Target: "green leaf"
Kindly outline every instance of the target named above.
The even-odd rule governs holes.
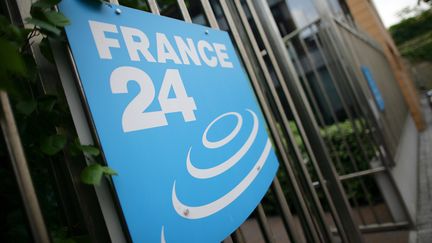
[[[70,21],[61,13],[54,11],[48,11],[44,13],[44,14],[48,21],[52,24],[59,27],[63,27],[69,25],[70,23]]]
[[[40,0],[32,4],[32,7],[44,9],[48,9],[54,6],[55,5],[56,5],[62,0]]]
[[[111,168],[106,166],[102,166],[103,172],[105,175],[111,175],[109,176],[118,175],[118,173],[114,170]]]
[[[36,26],[41,29],[58,36],[61,34],[61,30],[54,25],[46,21],[35,18],[27,18],[26,21],[27,23],[32,24]]]
[[[100,166],[102,165],[95,163],[97,164],[92,164],[87,166],[81,173],[81,174],[80,178],[83,183],[91,185],[99,185],[103,175],[107,175],[111,176],[113,175],[117,175],[117,172],[109,167],[105,166]]]
[[[81,151],[88,155],[94,156],[98,156],[100,153],[99,149],[93,146],[89,145],[80,145],[79,148]]]
[[[54,58],[52,53],[50,44],[48,38],[43,38],[39,45],[39,48],[42,54],[46,59],[52,63],[54,63]]]
[[[18,112],[27,116],[31,114],[36,108],[38,103],[33,100],[25,101],[24,100],[19,102],[18,103],[16,106]]]
[[[66,138],[64,135],[57,135],[57,134],[48,137],[42,140],[41,147],[41,151],[46,154],[51,156],[56,154],[64,148],[66,144],[67,139]]]
[[[38,104],[40,109],[44,111],[50,112],[52,111],[54,107],[57,102],[57,97],[53,95],[46,95],[38,99]]]
[[[81,173],[80,178],[83,183],[91,185],[99,185],[101,180],[104,173],[104,170],[102,166],[98,164],[90,164],[92,165],[88,165]]]
[[[0,38],[0,76],[4,76],[9,73],[12,73],[21,75],[25,75],[26,68],[23,60],[19,52],[17,47],[10,42],[2,38]],[[1,77],[4,78],[6,77]]]
[[[46,1],[38,1],[34,3],[33,3],[31,7],[32,8],[47,9],[49,9],[53,6]]]

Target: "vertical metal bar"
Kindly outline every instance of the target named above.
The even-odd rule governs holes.
[[[240,227],[239,228],[235,230],[231,237],[234,243],[246,243],[243,233]]]
[[[335,208],[324,181],[319,167],[317,164],[317,161],[307,138],[299,117],[294,106],[289,94],[284,93],[286,94],[286,98],[291,107],[292,112],[297,123],[301,134],[305,138],[304,142],[311,158],[312,163],[317,173],[320,183],[323,187],[322,188],[329,204],[330,209],[334,218],[335,223],[339,230],[340,235],[342,240],[346,241],[346,234],[344,230],[340,219]],[[278,65],[270,44],[259,21],[255,21],[257,27],[265,46],[276,72],[276,74],[279,80],[282,80],[281,84],[284,89],[284,78]],[[247,3],[254,19],[258,19],[256,12],[253,5],[248,0]],[[278,97],[277,92],[272,96]],[[286,92],[286,85],[285,90]]]
[[[323,127],[325,126],[325,122],[320,108],[316,99],[313,94],[312,90],[309,83],[310,83],[308,78],[307,78],[304,70],[301,63],[296,51],[291,41],[286,41],[289,50],[291,50],[292,55],[294,62],[296,65],[300,76],[303,81],[303,83],[305,87],[306,92],[310,98],[312,106],[316,112],[316,113],[318,120],[320,126]]]
[[[157,0],[147,0],[151,11],[153,14],[160,15],[160,12],[159,7],[156,1]]]
[[[286,200],[284,196],[278,180],[275,177],[275,182],[272,184],[277,188],[276,192],[277,198],[281,206],[283,213],[283,217],[284,222],[290,222],[287,224],[291,225],[287,229],[291,231],[290,234],[295,240],[295,242],[301,242],[297,232],[294,225],[293,218],[291,214]],[[206,15],[212,28],[219,28],[218,24],[215,17],[214,13],[208,0],[201,0],[202,5]],[[237,229],[234,233],[232,238],[237,242],[244,243],[244,238],[242,234]],[[271,117],[270,115],[266,117]]]
[[[317,110],[319,121],[324,127],[324,121],[322,117],[320,109],[316,103],[314,96],[312,92],[308,83],[309,82],[304,73],[302,66],[292,43],[289,39],[285,39],[287,42],[288,48],[292,50],[293,58],[298,67],[306,88],[306,92],[308,93],[312,100],[312,105],[314,105],[316,110]],[[366,222],[360,208],[356,197],[353,197],[353,202],[357,211],[357,213],[360,219],[362,224],[365,226]],[[335,156],[330,156],[335,158],[338,164],[342,174],[345,174],[345,169],[339,158],[340,157],[336,154]],[[328,143],[332,152],[335,153],[336,151],[335,147],[330,138],[327,143]],[[349,183],[348,189],[350,193],[351,191],[351,185]],[[325,135],[328,135],[327,130],[324,130]]]
[[[266,242],[273,243],[274,241],[274,237],[269,225],[263,208],[261,202],[256,209],[259,224],[263,232],[264,237],[266,241]],[[232,17],[227,4],[224,0],[220,0],[220,3],[226,18],[229,23],[231,23],[230,26],[231,31],[234,32],[233,30],[233,26],[234,26]]]
[[[30,228],[35,242],[40,243],[45,243],[50,241],[47,229],[43,217],[33,184],[29,169],[15,121],[8,94],[4,91],[0,91],[1,112],[0,123],[8,149],[12,165],[17,182],[26,212]]]
[[[330,111],[331,116],[335,124],[338,131],[341,132],[340,124],[330,100],[330,99],[323,85],[323,81],[320,75],[318,74],[316,65],[312,57],[311,57],[309,49],[302,38],[300,37],[299,36],[299,40],[303,50],[305,51],[306,57],[314,75],[316,77],[318,86],[324,98],[326,104]],[[364,148],[363,145],[359,140],[358,133],[357,135],[357,130],[354,126],[353,128],[355,132],[355,136],[360,147],[365,160],[367,160],[367,156]],[[351,161],[354,166],[357,167],[356,163],[349,145],[346,140],[347,139],[343,138],[343,142],[345,145],[351,158]],[[340,99],[342,103],[345,111],[346,113],[348,112],[344,104],[340,96],[339,101]],[[337,87],[335,87],[337,92],[338,91]]]
[[[80,99],[85,99],[82,88],[79,84],[79,79],[76,67],[69,48],[57,41],[52,41],[51,44],[57,69],[60,74],[60,80],[64,89],[66,98],[79,139],[82,144],[96,144],[90,127],[92,124],[87,117],[89,113],[84,110],[87,108]],[[112,187],[107,180],[102,180],[101,184],[97,187],[94,187],[102,214],[104,219],[110,239],[114,242],[118,243],[126,242],[126,237],[127,231],[122,224],[123,220],[114,201]],[[87,163],[91,163],[90,161],[86,161]]]
[[[222,241],[222,243],[237,243],[231,238],[233,237],[229,236],[227,238]]]
[[[312,116],[312,112],[304,94],[302,90],[297,76],[293,75],[295,71],[274,19],[272,17],[270,9],[265,0],[254,0],[255,8],[266,32],[269,40],[273,47],[274,52],[281,67],[282,73],[286,80],[293,81],[286,84],[290,86],[290,93],[286,93],[291,95],[294,102],[297,107],[307,134],[317,158],[321,158],[320,167],[326,177],[330,194],[331,194],[342,221],[344,229],[350,242],[364,242],[358,228],[353,221],[349,206],[341,185],[330,159],[327,151],[319,133],[317,125]]]
[[[300,43],[306,55],[306,59],[307,59],[315,77],[316,77],[318,86],[321,92],[324,97],[325,102],[329,109],[332,118],[335,123],[337,129],[339,133],[342,132],[339,122],[339,120],[336,115],[333,107],[323,85],[323,81],[317,71],[316,65],[314,61],[310,55],[309,49],[306,45],[303,39],[299,37]],[[381,223],[381,221],[372,205],[369,195],[370,195],[366,188],[363,180],[359,178],[360,182],[360,185],[363,191],[367,195],[366,198],[370,209],[377,223]],[[345,137],[342,137],[342,141],[350,159],[351,163],[356,171],[360,170],[359,169],[356,160],[352,151]],[[359,145],[363,155],[363,158],[367,164],[368,163],[367,156],[363,145],[359,139],[358,135],[355,131],[355,135],[358,145]]]
[[[303,198],[299,185],[295,179],[295,175],[289,162],[288,156],[286,152],[282,141],[278,133],[278,129],[275,124],[276,124],[273,117],[269,106],[266,101],[266,98],[263,92],[260,88],[259,82],[254,72],[254,69],[249,59],[244,46],[243,41],[240,36],[232,18],[228,11],[227,6],[224,1],[224,11],[226,15],[228,23],[243,60],[246,68],[249,74],[257,96],[269,125],[272,134],[279,152],[285,165],[287,169],[288,177],[292,185],[297,198],[298,198],[302,213],[304,213],[306,219],[309,225],[310,229],[313,229],[311,217],[307,209],[306,203]],[[314,230],[311,230],[309,235],[308,236],[313,238],[315,242],[320,241]]]
[[[338,81],[336,77],[337,76],[334,72],[334,70],[330,67],[330,63],[329,60],[324,52],[324,49],[318,38],[317,33],[313,32],[313,38],[315,42],[316,43],[320,54],[323,59],[325,67],[326,67],[329,72],[330,77],[333,84],[340,99],[346,113],[353,127],[353,129],[358,130],[358,126],[354,120],[354,116],[348,104],[349,103],[347,98],[349,94],[343,92]],[[363,131],[366,131],[366,127],[364,126],[362,121],[360,124],[362,128]],[[374,141],[370,139],[368,139],[368,144],[374,143]],[[358,115],[363,115],[358,111],[357,111]],[[357,109],[357,106],[353,107]],[[329,55],[333,55],[331,54],[329,53]],[[341,78],[340,75],[339,78]]]
[[[353,82],[353,79],[361,79],[362,76],[357,68],[350,70],[348,63],[355,67],[359,67],[357,58],[350,48],[349,44],[341,35],[340,31],[334,22],[332,18],[329,18],[329,24],[331,28],[326,35],[329,39],[330,46],[332,47],[339,59],[347,60],[341,63],[344,71],[349,78],[347,84],[354,94],[355,97],[359,104],[369,104],[366,95],[363,91],[363,87],[356,87],[357,82]],[[376,142],[377,146],[379,146],[378,152],[381,160],[385,162],[384,165],[387,168],[386,173],[393,187],[397,188],[396,184],[392,175],[389,173],[388,168],[392,165],[394,165],[394,161],[390,153],[383,134],[380,129],[382,126],[378,120],[372,115],[371,107],[368,105],[358,105],[364,115],[367,117],[366,122],[370,123],[369,127],[378,128],[373,130],[373,138]],[[408,212],[407,205],[403,201],[399,190],[395,190],[402,208],[405,212],[406,217],[411,225],[414,223]]]
[[[332,33],[328,33],[328,37],[332,38],[331,42],[336,46],[336,42],[340,47],[335,47],[338,53],[342,51],[343,48],[345,54],[348,54],[348,57],[343,58],[352,64],[353,69],[351,75],[354,75],[355,79],[361,80],[361,76],[357,67],[359,67],[358,61],[355,56],[348,42],[344,40],[339,31],[333,20],[328,20],[333,24]],[[376,138],[378,139],[377,143],[382,146],[386,146],[384,137],[380,130],[382,126],[379,121],[374,117],[370,115],[373,113],[368,103],[368,99],[366,93],[364,92],[365,88],[362,82],[355,82],[351,79],[348,80],[351,82],[348,82],[358,99],[364,101],[360,104],[367,104],[361,107],[365,110],[365,114],[369,114],[370,119],[373,123],[375,127],[380,128],[375,130],[376,134],[377,134]],[[386,162],[387,167],[393,163],[389,162],[390,156],[381,155],[386,158],[387,164]],[[388,147],[386,153],[390,155]],[[344,66],[346,69],[350,69],[348,67]],[[345,65],[349,65],[346,62]],[[329,32],[332,30],[328,30]],[[339,54],[340,56],[343,54]]]
[[[382,145],[387,147],[388,151],[387,154],[395,156],[393,152],[396,150],[396,144],[395,144],[397,140],[395,138],[391,139],[387,139],[393,137],[392,133],[388,131],[388,127],[384,125],[384,118],[380,115],[377,117],[375,117],[378,127],[380,128],[379,131],[382,135],[383,140],[383,144]],[[351,54],[352,59],[357,67],[360,67],[360,61],[358,60],[358,56],[356,52],[355,53],[356,48],[354,47],[353,46],[353,42],[349,39],[346,43],[348,49]],[[369,96],[373,96],[368,85],[364,82],[359,82],[361,83],[359,84],[363,86],[363,93],[367,93],[372,95]],[[365,78],[359,72],[361,71],[357,68],[355,72],[361,81]],[[352,37],[351,33],[347,38],[352,38]],[[374,101],[369,105],[375,105]],[[341,34],[340,31],[339,34]],[[387,138],[386,137],[387,134]]]
[[[372,133],[372,126],[369,120],[370,119],[363,109],[358,96],[349,84],[352,80],[351,75],[347,71],[342,58],[339,56],[338,49],[332,49],[334,44],[333,41],[329,40],[328,34],[323,28],[320,33],[318,33],[323,44],[326,48],[326,53],[322,56],[329,56],[333,60],[334,64],[330,68],[330,62],[328,61],[329,70],[333,70],[337,71],[339,78],[334,79],[336,87],[339,87],[340,93],[350,98],[353,102],[353,111],[357,116],[362,118],[357,122],[353,122],[353,129],[361,129],[366,132],[366,136],[369,142],[369,146],[373,146],[374,151],[378,151],[379,145],[374,137]],[[345,98],[348,104],[349,98]],[[354,117],[352,114],[352,120]],[[348,81],[346,83],[345,79]]]
[[[274,192],[276,196],[276,199],[281,210],[282,215],[282,219],[285,225],[285,227],[288,232],[289,237],[292,241],[297,243],[302,241],[299,233],[298,227],[295,224],[293,215],[292,215],[288,204],[279,181],[277,177],[275,177],[274,182],[273,180],[272,187]]]
[[[413,221],[408,212],[407,206],[404,202],[402,196],[400,192],[397,188],[397,186],[392,175],[389,171],[388,169],[389,165],[393,165],[394,161],[391,154],[385,139],[384,134],[382,134],[381,130],[383,126],[380,121],[379,118],[374,119],[375,117],[371,119],[376,124],[379,129],[377,129],[378,136],[378,144],[380,144],[380,149],[378,150],[383,161],[387,161],[388,162],[384,164],[387,168],[386,173],[389,180],[393,188],[396,188],[396,195],[401,206],[401,207],[405,213],[405,217],[409,222],[410,225],[412,225]],[[349,50],[349,54],[351,54],[352,61],[357,64],[359,63],[358,57],[356,55],[350,48]],[[350,42],[345,42],[348,46],[349,49],[350,47]],[[336,29],[337,32],[340,29]],[[367,106],[368,109],[371,106]],[[358,70],[355,71],[359,72]],[[365,96],[364,92],[363,95]]]
[[[264,74],[267,84],[270,88],[272,95],[274,99],[279,113],[282,119],[290,141],[296,141],[291,130],[287,116],[277,92],[274,84],[260,51],[245,14],[242,8],[240,1],[236,0],[235,3],[241,19],[250,40],[256,56]],[[302,171],[302,176],[306,182],[305,188],[311,194],[314,201],[314,209],[318,213],[320,228],[322,229],[327,241],[331,240],[331,234],[324,218],[325,217],[318,197],[312,185],[312,183],[307,170],[303,162],[303,159],[300,150],[296,144],[292,143],[292,146],[299,162],[298,164]],[[317,172],[319,180],[323,184],[325,184],[322,176],[316,164],[316,160],[311,151],[309,151],[310,153],[311,160]],[[287,100],[293,113],[297,123],[301,122],[300,121],[292,101],[288,96]],[[327,189],[324,187],[324,192],[327,198],[331,200],[329,197]],[[330,208],[335,209],[331,201],[329,201]],[[307,139],[305,141],[306,147],[309,148]],[[334,210],[333,213],[337,213]]]
[[[261,203],[260,203],[256,209],[256,214],[258,219],[258,223],[262,231],[266,242],[270,243],[274,243],[275,241],[272,231],[266,216],[265,213],[264,209]],[[223,1],[225,0],[220,0]]]
[[[177,0],[180,10],[185,22],[190,23],[192,23],[192,21],[186,5],[184,0]]]
[[[209,0],[200,0],[205,14],[209,22],[211,28],[219,29],[219,26],[214,13],[211,6],[209,2]]]
[[[86,226],[92,239],[102,241],[111,237],[107,234],[116,234],[117,230],[109,231],[110,226],[120,224],[118,218],[113,219],[109,217],[104,219],[101,215],[112,214],[116,214],[115,207],[109,207],[113,205],[111,194],[109,190],[109,186],[104,180],[99,187],[92,188],[79,183],[79,174],[82,170],[81,166],[76,163],[72,163],[65,162],[70,177],[68,179],[73,181],[77,197],[84,214],[84,219],[86,219]],[[38,66],[43,70],[39,73],[43,90],[57,91],[57,86],[58,78],[55,67],[47,62],[45,58],[41,55],[36,45],[32,45],[31,47],[34,58]],[[61,49],[62,54],[60,59],[55,56],[55,61],[56,65],[65,64],[58,70],[61,78],[68,78],[73,79],[68,62],[61,62],[66,59],[63,53],[65,49],[63,45],[60,49],[56,46],[51,42],[53,53],[56,56]],[[14,2],[19,15],[15,20],[21,24],[23,19],[30,16],[31,0],[19,0]],[[89,128],[84,115],[76,120],[80,121],[74,124],[78,127],[84,127]],[[75,106],[69,106],[73,117],[74,115],[74,107],[82,110],[82,106],[80,102]],[[112,241],[126,242],[119,237],[112,237]],[[35,38],[35,43],[39,42],[42,38]],[[71,95],[65,88],[65,96]],[[85,144],[90,144],[82,140],[80,135],[81,142]],[[91,139],[91,134],[89,131],[88,135]],[[119,226],[120,230],[120,234],[124,237]],[[96,201],[96,194],[99,201]],[[90,212],[91,214],[85,214]]]
[[[372,140],[375,141],[375,146],[379,147],[382,141],[377,133],[379,133],[375,127],[377,127],[376,120],[372,117],[370,108],[367,103],[367,99],[364,94],[361,93],[361,88],[357,88],[356,85],[355,86],[357,77],[349,69],[347,62],[351,62],[343,54],[340,49],[343,47],[343,43],[336,44],[338,42],[328,28],[322,31],[326,39],[327,45],[332,48],[333,52],[328,52],[332,55],[334,52],[335,54],[334,60],[339,60],[339,65],[336,65],[337,67],[342,69],[343,74],[347,79],[348,82],[340,82],[340,87],[344,89],[344,93],[345,92],[352,94],[354,101],[354,107],[357,111],[358,114],[362,114],[365,119],[360,121],[360,124],[363,125],[363,130],[365,127],[374,128],[369,130],[373,133],[368,133],[368,136],[372,136]],[[387,161],[387,160],[379,149],[377,149],[380,155],[383,159],[383,161]],[[390,164],[386,163],[384,164],[387,166]]]

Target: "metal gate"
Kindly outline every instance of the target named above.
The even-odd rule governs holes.
[[[349,25],[333,18],[323,10],[320,19],[312,22],[304,27],[282,36],[266,0],[207,0],[193,1],[119,0],[120,4],[137,7],[145,11],[225,30],[229,32],[263,110],[281,165],[279,172],[266,196],[250,218],[225,241],[242,242],[363,242],[360,230],[376,230],[407,226],[411,223],[388,169],[392,166],[398,138],[394,136],[403,124],[392,122],[394,116],[403,117],[406,107],[387,116],[380,115],[371,101],[372,96],[365,80],[359,70],[359,65],[365,61],[364,49],[374,56],[374,60],[385,69],[379,74],[392,80],[392,74],[380,48]],[[81,92],[76,82],[77,76],[69,50],[60,43],[52,42],[54,58],[72,115],[81,141],[88,144],[93,142],[91,128],[85,119],[86,113],[80,101]],[[108,233],[113,242],[124,242],[126,238],[123,233],[122,221],[110,194],[111,185],[103,184],[96,191]],[[388,88],[397,96],[398,89],[388,83]],[[403,106],[396,97],[393,106]],[[19,1],[18,5],[25,6],[29,1]],[[118,4],[116,0],[110,2]]]

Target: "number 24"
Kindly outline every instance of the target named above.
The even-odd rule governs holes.
[[[129,81],[134,81],[139,85],[140,90],[133,100],[128,104],[123,113],[122,118],[122,127],[124,132],[130,132],[169,125],[165,115],[168,113],[181,112],[186,123],[197,120],[193,111],[197,109],[193,97],[188,97],[179,72],[177,69],[167,69],[161,87],[158,97],[159,102],[161,107],[161,111],[157,111],[145,112],[155,98],[155,88],[153,82],[147,73],[140,69],[133,67],[124,66],[116,69],[112,73],[110,79],[110,84],[112,93],[117,94],[128,93],[127,85]],[[169,94],[171,87],[175,94],[175,98],[169,98]]]

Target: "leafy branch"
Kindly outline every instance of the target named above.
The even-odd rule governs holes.
[[[30,16],[24,21],[33,28],[19,27],[9,23],[5,16],[0,16],[0,89],[7,91],[15,104],[16,116],[25,149],[30,161],[36,164],[44,161],[48,161],[63,151],[74,151],[76,157],[82,154],[94,163],[86,167],[81,174],[81,181],[86,184],[99,185],[104,175],[107,176],[118,175],[113,169],[100,164],[101,158],[99,149],[89,145],[80,145],[77,139],[71,141],[67,136],[72,130],[70,112],[66,103],[56,95],[48,95],[41,91],[38,69],[31,52],[30,47],[36,44],[43,56],[50,62],[54,62],[48,38],[63,40],[62,29],[71,23],[66,16],[56,10],[56,5],[62,0],[38,0],[31,5]]]

